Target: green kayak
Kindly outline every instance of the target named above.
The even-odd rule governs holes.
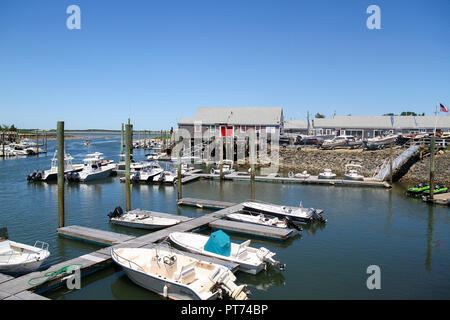
[[[434,192],[434,194],[438,194],[448,192],[448,188],[444,185],[442,184],[438,184],[440,185],[435,185]],[[423,191],[423,194],[429,195],[430,193],[430,189]]]
[[[428,183],[424,182],[418,184],[413,187],[408,188],[407,193],[412,194],[419,194],[425,192],[425,191],[430,189],[430,187]]]

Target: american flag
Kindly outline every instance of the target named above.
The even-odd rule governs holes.
[[[440,111],[443,112],[447,112],[448,113],[449,112],[448,108],[447,108],[443,105],[440,103]]]

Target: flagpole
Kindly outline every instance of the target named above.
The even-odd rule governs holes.
[[[436,136],[436,131],[438,116],[437,118],[438,111],[438,107],[439,103],[438,101],[436,105],[435,118],[436,118],[435,121],[434,136]]]

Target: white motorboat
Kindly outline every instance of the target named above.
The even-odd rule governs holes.
[[[143,229],[150,229],[150,230],[163,228],[175,225],[181,222],[180,220],[160,217],[150,215],[144,212],[140,214],[139,210],[135,210],[131,214],[130,212],[124,213],[121,207],[116,207],[114,211],[108,214],[111,223],[118,225]]]
[[[46,259],[50,256],[50,252],[48,250],[49,245],[47,243],[40,241],[35,242],[34,246],[32,246],[16,242],[6,239],[4,240],[0,239],[0,273],[15,275],[23,274],[37,270],[43,262]]]
[[[288,224],[285,220],[281,220],[276,217],[269,217],[262,214],[257,214],[257,215],[237,213],[232,213],[225,216],[226,219],[234,221],[250,223],[255,224],[275,227],[282,228],[288,228]]]
[[[384,136],[380,136],[373,138],[367,139],[366,143],[366,147],[369,149],[380,149],[389,146],[390,144],[394,144],[397,140],[398,139],[398,135],[391,134]]]
[[[310,175],[306,170],[301,173],[297,173],[295,174],[291,171],[288,172],[288,177],[291,178],[299,178],[306,179],[310,177]]]
[[[222,292],[226,292],[229,297],[238,300],[246,300],[245,285],[238,286],[233,282],[237,279],[226,267],[216,264],[203,261],[178,253],[173,252],[167,249],[155,247],[156,248],[120,248],[111,250],[111,256],[113,261],[124,269],[125,272],[132,282],[165,298],[177,300],[210,300],[217,299],[222,297]]]
[[[334,149],[340,147],[346,147],[348,142],[349,138],[354,139],[354,137],[352,136],[340,135],[342,136],[337,136],[332,139],[330,139],[324,140],[323,144],[321,146],[322,149]]]
[[[222,159],[222,171],[223,175],[229,174],[235,172],[235,171],[233,168],[233,161],[228,159],[224,159],[223,161]],[[216,168],[211,168],[210,173],[213,174],[220,174],[220,163],[216,163]]]
[[[320,173],[319,172],[318,178],[321,179],[334,179],[336,178],[336,174],[331,171],[331,169],[324,169],[324,172]]]
[[[362,170],[362,166],[360,165],[352,164],[348,164],[344,167],[346,168],[346,173],[344,174],[344,178],[345,180],[364,181],[364,176],[358,173],[357,168]]]
[[[51,161],[51,168],[47,170],[41,171],[43,170],[34,171],[26,177],[28,181],[52,181],[57,180],[58,163],[57,152],[56,150]],[[66,153],[64,155],[64,173],[75,172],[83,170],[83,164],[77,164],[73,165],[72,163],[73,157],[69,156],[71,155]]]
[[[154,176],[153,178],[153,182],[157,183],[166,184],[175,184],[177,183],[178,173],[177,169],[173,169],[171,170],[165,170],[163,171],[159,174]],[[182,176],[183,175],[183,171],[181,171]]]
[[[321,215],[324,211],[312,208],[294,207],[290,207],[260,202],[252,201],[248,201],[243,203],[243,210],[254,213],[259,213],[263,214],[267,216],[277,217],[281,219],[288,219],[288,223],[292,223],[295,225],[301,225],[315,220],[319,221],[326,222],[326,219]]]
[[[87,154],[87,157],[83,160],[84,164],[83,169],[78,172],[70,172],[65,175],[68,181],[75,182],[85,182],[103,178],[110,176],[112,171],[116,166],[111,160],[104,160],[101,153],[97,152],[92,154]]]
[[[130,177],[131,182],[152,182],[154,177],[161,174],[164,171],[159,164],[155,161],[149,161],[149,163],[144,169],[134,172]]]
[[[171,241],[180,247],[188,251],[229,261],[240,264],[239,270],[251,274],[256,274],[271,265],[275,266],[281,270],[285,270],[285,265],[273,259],[274,253],[263,247],[257,249],[250,246],[250,239],[240,244],[232,243],[227,235],[223,231],[219,230],[208,236],[194,233],[182,232],[172,232],[169,236]]]

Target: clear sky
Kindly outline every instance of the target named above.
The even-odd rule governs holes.
[[[283,0],[184,0],[133,1],[115,0],[44,0],[40,1],[0,0],[0,124],[13,124],[21,128],[55,128],[57,120],[63,120],[67,129],[85,129],[92,128],[119,129],[130,115],[135,129],[150,129],[157,130],[175,127],[179,117],[191,117],[198,106],[282,106],[286,119],[306,119],[307,109],[313,114],[319,112],[331,118],[335,110],[338,115],[379,115],[390,112],[399,113],[406,110],[431,115],[438,100],[450,108],[450,1],[372,0],[319,1]],[[366,26],[367,6],[377,4],[381,10],[381,30],[369,30]],[[68,30],[66,8],[74,3],[81,8],[81,30]]]

